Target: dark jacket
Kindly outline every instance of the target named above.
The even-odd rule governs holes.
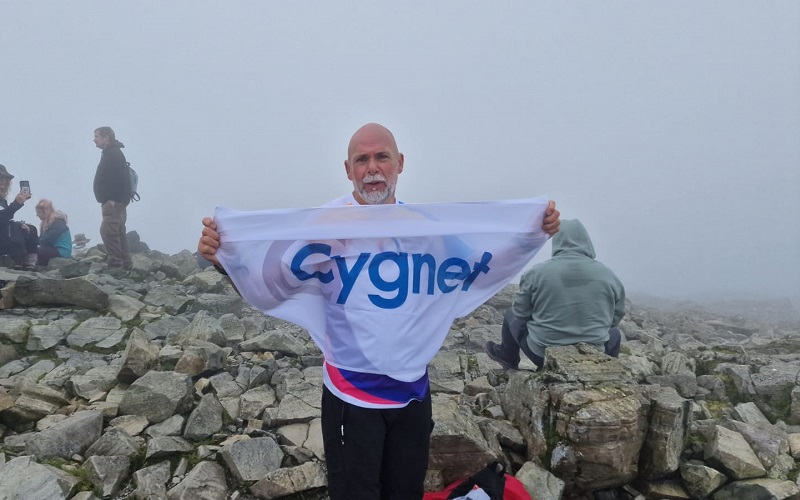
[[[127,168],[127,162],[125,157],[121,150],[125,146],[120,142],[116,140],[103,149],[100,161],[97,167],[93,185],[94,192],[97,202],[102,204],[107,201],[113,201],[127,205],[130,201],[130,180]]]
[[[5,198],[0,197],[0,227],[0,255],[7,254],[17,256],[21,253],[24,253],[24,240],[21,241],[18,226],[12,220],[15,214],[23,205],[14,201],[9,204]]]

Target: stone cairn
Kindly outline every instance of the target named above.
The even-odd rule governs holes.
[[[102,245],[69,259],[53,259],[49,267],[32,273],[0,267],[0,499],[326,499],[325,459],[320,432],[321,354],[302,328],[253,310],[237,295],[225,277],[210,269],[201,269],[189,250],[170,256],[146,248],[135,254],[132,272],[113,272],[104,267]],[[435,492],[499,459],[537,500],[750,499],[800,499],[798,476],[800,452],[800,319],[791,304],[770,304],[771,311],[744,302],[722,313],[691,304],[661,310],[630,304],[622,326],[626,339],[618,360],[585,345],[547,349],[545,370],[538,372],[525,360],[518,370],[505,371],[482,352],[485,341],[499,339],[502,314],[509,305],[515,286],[509,286],[468,316],[454,323],[443,347],[429,367],[433,396],[434,419],[426,489]]]

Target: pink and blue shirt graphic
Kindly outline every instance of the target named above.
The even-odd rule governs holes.
[[[217,256],[245,300],[262,312],[294,323],[306,329],[325,356],[324,383],[338,398],[355,405],[368,408],[398,408],[423,397],[428,389],[427,365],[440,349],[454,319],[465,316],[497,292],[524,269],[549,237],[540,230],[547,203],[545,198],[470,203],[404,204],[361,206],[349,194],[320,208],[269,210],[248,213],[217,206],[215,216],[222,243]]]

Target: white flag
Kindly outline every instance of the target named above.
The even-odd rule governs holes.
[[[512,280],[531,260],[549,237],[541,230],[547,199],[535,199],[464,203],[374,205],[242,212],[218,206],[215,215],[222,244],[216,255],[245,300],[261,311],[304,327],[323,352],[326,362],[339,369],[367,374],[382,374],[407,383],[421,378],[443,342],[454,319],[468,314]]]

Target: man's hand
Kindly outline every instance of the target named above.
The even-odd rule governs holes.
[[[217,250],[220,246],[220,237],[216,230],[216,223],[211,217],[206,217],[202,219],[203,226],[202,235],[198,243],[198,253],[204,258],[211,262],[216,266],[220,265],[216,255]]]
[[[555,208],[556,204],[554,200],[549,200],[542,226],[542,230],[551,237],[559,231],[560,221],[560,212]]]
[[[32,196],[30,192],[28,191],[21,191],[15,196],[15,201],[21,205],[23,205],[25,201],[29,200]]]

